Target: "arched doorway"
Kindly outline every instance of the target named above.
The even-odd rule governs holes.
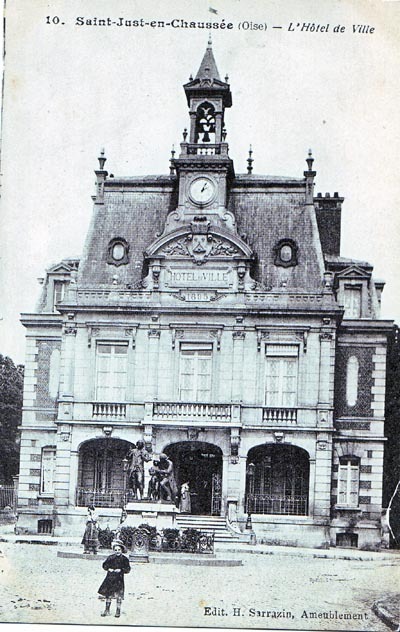
[[[120,439],[102,438],[87,441],[81,445],[79,451],[78,484],[75,503],[79,506],[85,506],[92,504],[98,507],[122,507],[124,503],[124,497],[126,489],[126,475],[123,461],[126,457],[131,447],[131,443]]]
[[[174,443],[163,450],[173,462],[176,481],[179,489],[182,484],[188,482],[191,500],[191,513],[201,515],[220,515],[221,511],[222,487],[222,452],[220,448],[212,444],[198,441]]]
[[[247,459],[246,478],[246,511],[251,513],[270,514],[307,515],[308,511],[309,479],[309,455],[304,449],[290,445],[273,445],[256,446],[249,451]]]

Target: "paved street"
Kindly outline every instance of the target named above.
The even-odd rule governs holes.
[[[243,566],[229,568],[190,566],[171,564],[137,564],[126,578],[126,594],[120,619],[99,617],[104,605],[97,597],[97,590],[104,576],[100,559],[67,559],[57,557],[57,546],[30,545],[5,542],[0,544],[0,622],[18,622],[116,624],[187,626],[244,627],[271,629],[333,630],[359,630],[388,631],[387,627],[372,613],[371,606],[375,600],[396,593],[400,582],[400,573],[395,559],[369,561],[299,558],[277,554],[271,555],[242,554]],[[228,553],[230,559],[238,554]],[[344,619],[338,615],[352,616]]]

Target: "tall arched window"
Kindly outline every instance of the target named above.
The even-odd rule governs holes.
[[[351,356],[348,360],[347,364],[346,385],[346,398],[348,406],[355,406],[357,402],[358,392],[358,385],[359,363],[357,357]]]
[[[196,121],[196,137],[195,142],[206,143],[215,143],[215,135],[216,127],[215,110],[214,106],[208,102],[204,102],[197,108]]]
[[[273,445],[258,445],[249,451],[247,459],[246,486],[246,511],[251,513],[270,514],[308,515],[309,470],[309,455],[305,450],[296,446],[286,445]]]

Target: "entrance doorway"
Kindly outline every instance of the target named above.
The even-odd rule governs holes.
[[[179,489],[182,484],[188,482],[189,486],[191,503],[191,513],[199,515],[220,515],[221,511],[222,487],[222,451],[218,446],[204,442],[194,441],[192,442],[180,442],[166,447],[165,452],[173,462],[176,481]]]

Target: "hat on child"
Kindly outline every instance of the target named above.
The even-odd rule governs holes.
[[[119,539],[115,539],[114,541],[113,539],[111,546],[113,550],[114,550],[116,546],[118,546],[122,548],[122,552],[125,553],[126,551],[126,547],[123,542]]]

